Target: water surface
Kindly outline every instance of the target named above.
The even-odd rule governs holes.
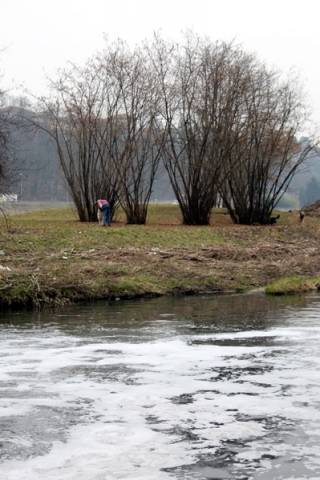
[[[320,297],[269,299],[261,295],[231,296],[155,300],[70,307],[60,312],[1,314],[0,329],[0,478],[4,480],[107,480],[234,479],[239,480],[320,479],[320,389],[319,380],[320,358]]]

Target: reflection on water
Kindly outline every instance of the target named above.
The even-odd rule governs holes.
[[[320,479],[320,457],[318,451],[320,440],[320,387],[319,383],[320,351],[320,297],[268,299],[262,295],[229,296],[155,300],[71,307],[59,312],[1,314],[0,330],[0,478],[7,480],[105,480],[235,479],[239,480]]]

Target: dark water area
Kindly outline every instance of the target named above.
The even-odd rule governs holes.
[[[0,314],[0,480],[168,480],[173,479],[234,480],[320,479],[320,296],[269,298],[259,294],[173,298],[76,306],[53,312]]]

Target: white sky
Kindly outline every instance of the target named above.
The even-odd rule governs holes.
[[[52,76],[59,67],[63,67],[68,60],[77,62],[85,60],[89,55],[102,48],[105,33],[112,39],[119,37],[126,39],[131,44],[152,36],[153,31],[160,31],[164,37],[178,38],[183,30],[191,28],[197,33],[207,35],[216,40],[234,40],[250,51],[255,51],[261,59],[265,60],[271,65],[286,71],[293,67],[300,75],[305,85],[314,114],[315,121],[320,124],[320,39],[319,28],[320,0],[126,0],[1,0],[0,7],[1,20],[0,37],[0,49],[4,49],[0,56],[0,69],[3,73],[2,86],[9,88],[22,84],[36,95],[46,93],[46,75]]]

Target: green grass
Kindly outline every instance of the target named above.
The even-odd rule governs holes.
[[[94,223],[78,223],[74,211],[66,209],[38,212],[15,216],[10,218],[10,226],[12,234],[3,232],[3,236],[7,238],[8,242],[7,249],[9,253],[24,252],[42,253],[49,250],[70,252],[71,251],[82,251],[88,248],[98,248],[102,245],[111,249],[131,246],[140,247],[169,247],[179,245],[189,247],[202,246],[225,242],[225,238],[219,233],[215,232],[213,228],[209,226],[189,228],[170,221],[178,216],[178,210],[176,206],[166,205],[157,209],[154,205],[150,209],[150,221],[146,226],[134,225],[127,225],[119,222],[113,223],[112,228],[103,228]],[[157,223],[160,219],[163,223]]]
[[[267,294],[274,295],[283,295],[302,294],[317,289],[320,282],[320,276],[313,277],[297,276],[291,276],[289,277],[281,278],[272,282],[266,286],[265,291]]]

